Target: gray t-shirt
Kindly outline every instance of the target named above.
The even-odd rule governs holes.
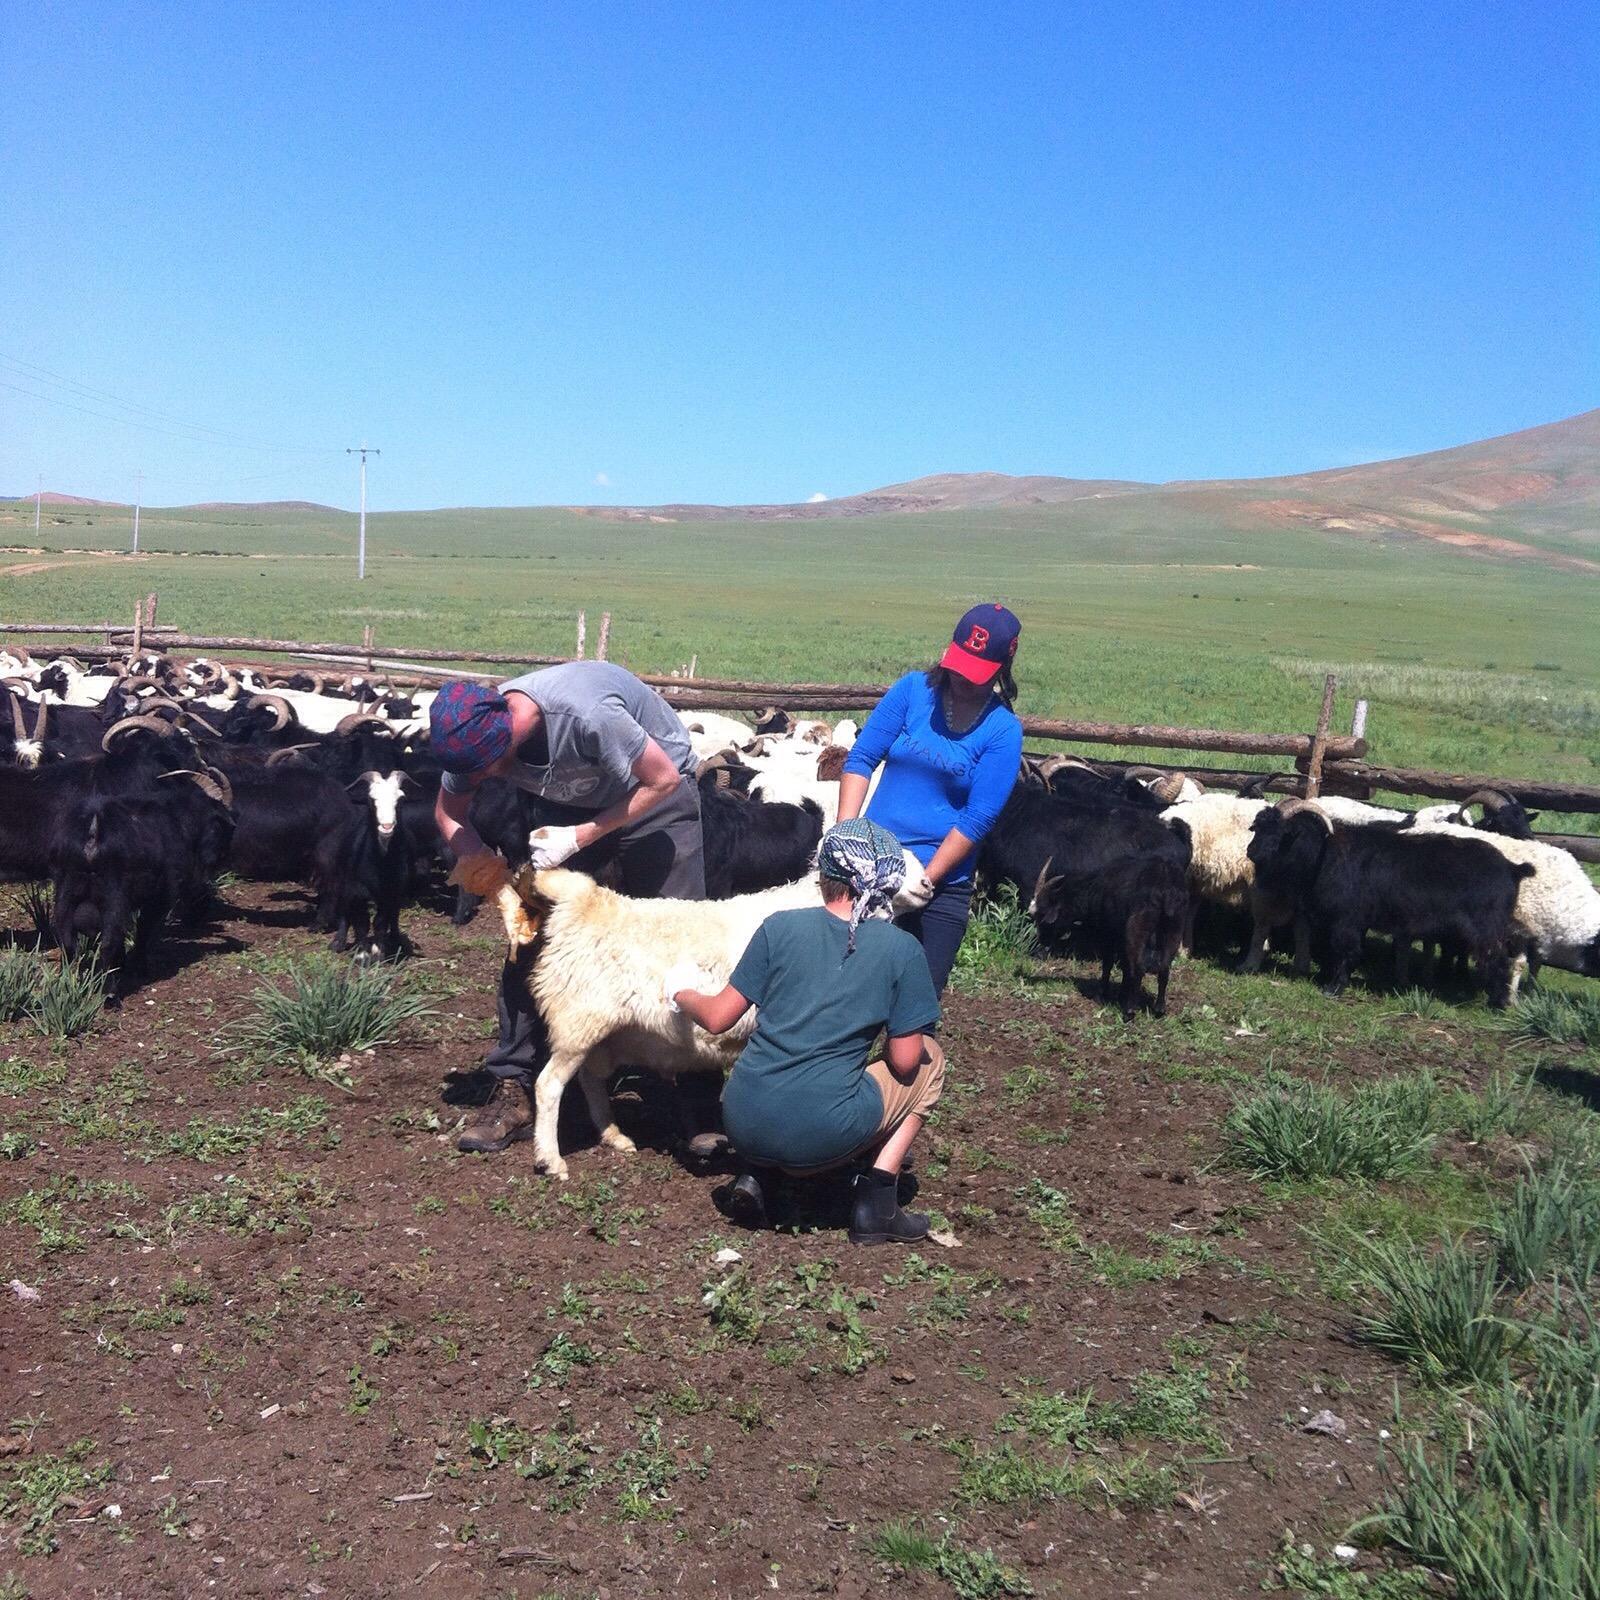
[[[685,778],[693,778],[696,762],[685,727],[667,701],[625,669],[609,662],[570,662],[532,672],[500,684],[500,693],[515,691],[529,696],[540,708],[547,745],[547,764],[535,765],[519,761],[506,776],[509,781],[554,802],[600,811],[623,799],[638,786],[631,769],[645,748],[647,736],[655,739]],[[468,793],[475,787],[472,777],[446,773],[441,781],[448,793]]]

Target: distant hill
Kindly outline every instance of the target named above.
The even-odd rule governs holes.
[[[328,505],[301,500],[280,500],[264,502],[204,502],[173,509],[201,511],[257,512],[274,511],[289,511],[339,515],[339,509]]]
[[[1147,483],[979,472],[938,474],[829,501],[788,505],[609,507],[573,507],[583,514],[609,520],[656,522],[711,520],[812,520],[897,514],[1052,507],[1068,509],[1075,518],[1096,514],[1096,502],[1116,499],[1147,524],[1182,528],[1197,518],[1249,531],[1300,525],[1330,533],[1381,539],[1424,539],[1482,558],[1532,559],[1567,570],[1600,573],[1600,409],[1558,422],[1442,451],[1370,464],[1274,478]]]

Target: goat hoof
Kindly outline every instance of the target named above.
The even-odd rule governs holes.
[[[611,1150],[624,1154],[632,1154],[637,1153],[637,1146],[631,1138],[619,1131],[614,1131],[601,1137],[603,1141]]]

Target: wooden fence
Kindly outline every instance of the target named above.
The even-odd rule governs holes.
[[[1315,726],[1307,733],[1268,733],[1023,716],[1023,729],[1030,740],[1275,759],[1290,768],[1270,779],[1269,792],[1309,796],[1326,792],[1366,799],[1379,792],[1440,799],[1464,799],[1478,789],[1495,788],[1513,794],[1527,806],[1570,812],[1600,813],[1600,787],[1488,774],[1452,774],[1396,767],[1370,761],[1366,733],[1367,701],[1357,701],[1349,733],[1331,731],[1337,679],[1327,676]],[[2,622],[0,634],[59,642],[63,652],[94,660],[122,659],[143,649],[164,652],[222,652],[234,658],[284,656],[422,685],[462,677],[493,681],[507,674],[471,670],[484,667],[529,668],[584,658],[587,630],[585,613],[578,614],[573,656],[379,646],[369,625],[360,644],[191,634],[157,622],[158,597],[151,593],[136,607],[133,623]],[[681,673],[639,673],[679,710],[758,711],[777,704],[791,711],[864,711],[873,707],[887,684],[820,682],[781,683],[699,677],[693,661]],[[1234,788],[1261,781],[1262,773],[1185,763],[1184,767],[1209,787]],[[1600,840],[1584,836],[1546,835],[1585,859],[1600,861]],[[594,658],[606,659],[610,643],[611,615],[603,613]],[[101,643],[64,642],[99,635]],[[280,671],[283,663],[250,662]]]

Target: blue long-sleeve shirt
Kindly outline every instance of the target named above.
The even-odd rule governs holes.
[[[895,835],[926,867],[952,827],[977,843],[988,833],[1011,793],[1020,767],[1023,737],[1020,719],[995,696],[974,725],[963,734],[954,734],[946,723],[938,693],[921,670],[906,674],[888,690],[869,717],[842,769],[868,778],[883,763],[883,774],[865,814]],[[971,879],[976,852],[947,876],[951,884]]]

